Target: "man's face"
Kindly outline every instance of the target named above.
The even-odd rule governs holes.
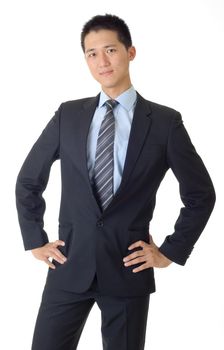
[[[109,30],[100,30],[98,31],[92,31],[86,35],[84,42],[86,60],[91,73],[95,79],[100,83],[102,88],[105,92],[112,91],[119,93],[121,93],[131,86],[129,71],[129,62],[135,58],[135,48],[131,47],[127,49],[119,40],[116,32]]]

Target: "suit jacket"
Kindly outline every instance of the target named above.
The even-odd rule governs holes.
[[[18,215],[25,248],[27,250],[39,247],[49,242],[44,230],[43,216],[45,209],[45,203],[42,194],[47,185],[51,166],[55,160],[60,159],[62,187],[59,221],[59,239],[65,241],[65,246],[59,248],[68,259],[63,266],[56,262],[56,270],[48,270],[47,283],[53,286],[79,293],[86,291],[96,272],[101,293],[120,296],[130,296],[145,295],[155,291],[154,273],[152,268],[136,273],[131,272],[134,266],[124,268],[123,257],[131,253],[127,248],[132,243],[138,240],[149,242],[148,226],[153,214],[157,190],[167,170],[171,168],[179,183],[180,195],[184,205],[176,222],[174,232],[166,238],[160,249],[163,254],[176,263],[184,265],[207,222],[215,202],[215,194],[211,179],[201,159],[197,153],[183,125],[180,113],[170,108],[146,100],[138,94],[121,183],[112,201],[102,214],[97,203],[90,182],[87,166],[87,137],[91,121],[100,96],[62,103],[30,151],[18,175],[16,189]]]

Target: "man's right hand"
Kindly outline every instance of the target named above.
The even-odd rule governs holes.
[[[65,244],[64,242],[60,240],[56,240],[55,242],[48,243],[41,247],[30,250],[36,259],[44,261],[50,268],[54,269],[56,268],[54,264],[49,260],[51,258],[58,262],[58,263],[63,264],[66,262],[67,258],[59,251],[58,246],[64,246]]]

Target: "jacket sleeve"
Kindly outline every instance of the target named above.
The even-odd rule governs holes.
[[[195,244],[203,230],[209,218],[214,206],[215,200],[215,193],[213,185],[209,175],[204,165],[202,160],[196,151],[183,124],[180,113],[177,112],[172,122],[170,129],[167,148],[167,160],[169,165],[176,177],[179,183],[179,188],[181,199],[184,205],[180,210],[180,214],[175,224],[174,231],[172,235],[167,236],[165,240],[159,249],[163,254],[171,260],[181,265],[185,264],[193,249]]]
[[[59,150],[59,138],[61,105],[53,117],[49,122],[38,139],[33,146],[23,164],[16,181],[16,203],[19,222],[25,250],[33,249],[42,246],[48,242],[48,238],[46,233],[43,228],[44,224],[43,218],[45,210],[45,202],[42,195],[47,185],[52,163],[60,157]]]

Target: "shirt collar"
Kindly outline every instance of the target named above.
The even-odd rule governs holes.
[[[132,85],[128,90],[125,91],[115,99],[118,101],[120,105],[128,111],[132,108],[135,103],[137,98],[137,94]],[[102,107],[103,105],[110,97],[103,92],[105,91],[101,91],[100,96],[98,107]]]

